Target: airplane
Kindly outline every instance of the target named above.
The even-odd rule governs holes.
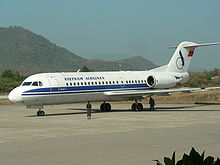
[[[23,81],[20,86],[17,87],[10,92],[8,96],[9,100],[15,103],[26,105],[27,108],[38,109],[37,116],[45,116],[43,109],[45,105],[50,105],[74,103],[80,103],[87,102],[87,106],[92,104],[90,102],[103,102],[100,106],[100,111],[111,111],[111,106],[110,101],[134,100],[134,102],[131,106],[131,109],[139,111],[143,110],[143,105],[138,101],[154,95],[168,95],[174,92],[189,92],[204,89],[202,88],[173,88],[178,84],[186,82],[189,80],[189,73],[187,72],[194,53],[195,48],[204,46],[219,45],[220,43],[209,43],[199,44],[192,42],[185,41],[180,43],[177,47],[171,47],[176,49],[168,64],[148,71],[122,71],[100,72],[67,72],[45,73],[41,73],[30,76]],[[212,87],[206,89],[211,89],[220,88],[220,87]]]

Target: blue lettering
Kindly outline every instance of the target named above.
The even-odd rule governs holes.
[[[102,77],[64,77],[64,80],[67,81],[73,81],[76,80],[74,81],[81,80],[103,80],[106,78]]]

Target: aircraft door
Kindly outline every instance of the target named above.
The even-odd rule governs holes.
[[[47,77],[50,85],[50,95],[54,92],[58,92],[59,90],[59,85],[57,80],[55,76],[49,76]]]

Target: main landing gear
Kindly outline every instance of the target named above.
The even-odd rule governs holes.
[[[43,110],[39,109],[37,113],[37,116],[44,116],[45,114],[45,112]]]
[[[136,99],[133,100],[135,101],[131,106],[131,110],[136,111],[143,111],[143,104],[142,103],[138,103],[138,100]],[[109,103],[107,103],[104,101],[105,102],[100,105],[100,110],[103,112],[110,112],[111,110],[111,104]],[[86,106],[87,110],[89,106],[90,108],[91,106],[90,102],[89,101],[88,104]]]
[[[105,102],[100,105],[100,110],[104,112],[108,112],[111,111],[111,104],[109,103],[107,103],[104,101]],[[89,101],[88,104],[86,106],[87,110],[89,108],[87,107],[92,107]]]
[[[136,98],[135,101],[136,102],[131,105],[131,110],[136,111],[142,111],[143,109],[143,104],[142,103],[138,103]]]
[[[111,111],[111,104],[109,103],[105,103],[105,102],[100,105],[100,110],[104,112],[108,112]]]

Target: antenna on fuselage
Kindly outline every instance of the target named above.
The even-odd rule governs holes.
[[[77,72],[80,72],[80,69],[78,69]]]

